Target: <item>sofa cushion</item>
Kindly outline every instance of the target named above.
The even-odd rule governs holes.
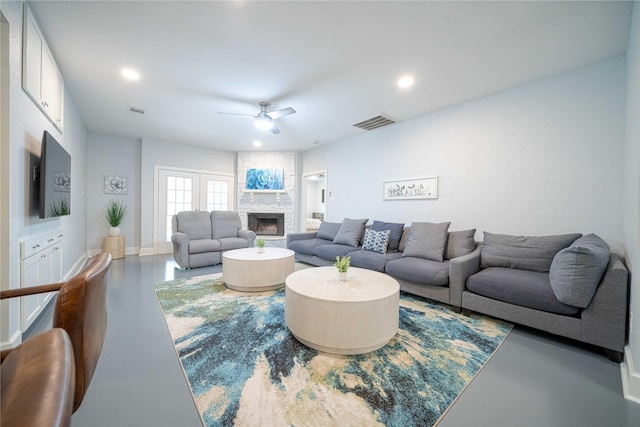
[[[450,259],[466,255],[473,252],[476,249],[475,236],[476,229],[468,229],[470,230],[452,231],[448,232],[447,246],[445,250],[444,259]]]
[[[547,312],[565,315],[573,315],[580,311],[576,308],[559,302],[555,296],[550,285],[548,273],[499,267],[489,267],[469,277],[466,284],[466,288],[473,293],[504,302]]]
[[[371,251],[376,252],[382,254],[386,254],[388,249],[389,240],[390,234],[390,230],[379,231],[375,231],[370,229],[366,229],[364,235],[364,241],[361,250],[366,251]]]
[[[221,246],[219,240],[207,239],[199,239],[197,240],[190,240],[188,244],[188,253],[191,254],[211,252],[216,252],[221,250]]]
[[[318,238],[313,238],[311,239],[304,239],[292,241],[287,248],[294,251],[294,252],[310,256],[314,255],[314,250],[316,246],[323,245],[327,245],[332,243],[332,241]],[[350,249],[353,250],[353,248]]]
[[[332,243],[334,244],[320,245],[315,247],[313,254],[319,257],[329,261],[335,261],[337,256],[345,256],[350,252],[354,251],[354,247],[349,245],[345,245]]]
[[[238,213],[234,211],[212,211],[211,216],[212,238],[217,239],[234,237],[238,237],[238,230],[242,228],[240,217]]]
[[[336,244],[348,245],[354,247],[358,247],[363,236],[366,224],[369,219],[353,219],[345,218],[342,223],[333,241]]]
[[[572,234],[541,236],[515,236],[485,232],[481,250],[481,268],[502,267],[529,270],[539,272],[548,272],[554,256],[561,250],[567,247],[582,235],[580,234]]]
[[[589,234],[578,239],[568,247],[557,253],[552,262],[549,273],[550,284],[555,295],[560,302],[577,307],[585,308],[589,305],[604,274],[609,262],[610,252],[609,246],[598,236],[594,234]]]
[[[324,239],[326,240],[333,241],[338,231],[342,224],[343,223],[339,223],[329,222],[323,221],[320,225],[318,229],[316,237],[320,239]]]
[[[226,238],[221,238],[217,240],[220,242],[221,250],[223,251],[244,248],[248,248],[248,242],[246,239],[237,237],[228,237]]]
[[[426,222],[412,222],[411,229],[403,255],[413,257],[424,258],[442,262],[444,259],[444,252],[447,241],[447,232],[451,222],[445,222],[437,224]]]
[[[351,266],[355,267],[364,268],[384,273],[387,262],[401,257],[403,255],[399,252],[387,252],[386,254],[370,251],[363,250],[359,251],[352,251],[347,254],[351,259]]]
[[[393,223],[378,221],[374,220],[370,228],[375,231],[381,231],[388,230],[390,231],[388,249],[391,252],[398,251],[400,242],[403,232],[404,224],[398,223]]]
[[[390,261],[386,263],[385,272],[397,278],[420,284],[436,286],[446,286],[449,282],[449,261],[439,262],[422,258],[402,256],[403,257]]]
[[[191,239],[211,239],[212,234],[210,217],[208,212],[204,211],[184,211],[176,214],[176,220],[177,224],[176,231],[186,234]]]

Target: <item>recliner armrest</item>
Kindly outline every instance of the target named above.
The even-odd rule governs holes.
[[[238,232],[238,237],[246,239],[248,242],[248,247],[252,247],[254,246],[254,242],[256,238],[256,234],[254,231],[246,229],[239,229]]]

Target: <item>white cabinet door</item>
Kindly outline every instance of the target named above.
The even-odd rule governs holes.
[[[35,286],[40,284],[40,254],[37,254],[21,261],[21,287]],[[33,295],[31,296],[21,297],[21,328],[23,332],[31,325],[43,308],[39,295]]]
[[[54,103],[55,101],[54,110],[54,119],[56,125],[61,131],[63,127],[64,115],[64,82],[61,75],[59,71],[58,72],[56,68],[56,79],[55,90]]]
[[[42,40],[36,24],[32,14],[25,8],[24,31],[23,58],[23,87],[28,94],[32,97],[35,102],[39,104],[41,100],[40,95],[41,91],[42,45]]]
[[[23,88],[32,99],[58,129],[62,131],[64,98],[64,83],[53,56],[47,45],[31,12],[25,2],[24,8],[23,55]]]
[[[51,54],[48,49],[43,47],[42,51],[41,72],[41,86],[40,103],[45,112],[50,118],[55,119],[54,114],[54,110],[55,104],[54,97],[56,93],[55,86],[57,83],[57,72],[54,61]]]

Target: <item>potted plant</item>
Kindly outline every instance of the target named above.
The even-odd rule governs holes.
[[[256,242],[255,240],[256,245],[258,248],[258,253],[262,253],[264,252],[265,240],[263,237],[257,237]]]
[[[127,213],[127,207],[123,200],[121,203],[115,200],[110,200],[107,205],[107,208],[105,213],[105,217],[111,227],[109,231],[109,236],[118,236],[120,233],[120,225]]]
[[[347,280],[347,273],[348,269],[350,266],[350,257],[348,256],[337,256],[336,261],[334,265],[337,269],[339,278],[342,282]]]

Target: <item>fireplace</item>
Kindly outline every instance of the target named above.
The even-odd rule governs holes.
[[[248,229],[254,231],[259,236],[284,236],[284,213],[248,213]]]

